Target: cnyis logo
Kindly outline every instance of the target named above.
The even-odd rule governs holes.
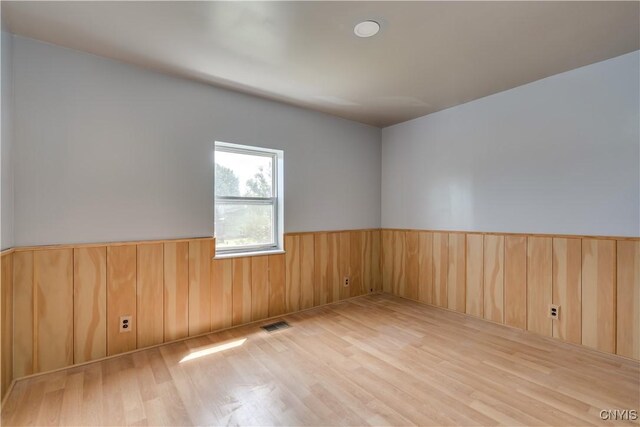
[[[622,421],[620,420],[633,421],[638,420],[638,410],[618,409],[604,409],[600,411],[600,418],[603,420],[613,420]]]

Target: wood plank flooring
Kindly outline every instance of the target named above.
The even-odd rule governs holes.
[[[255,324],[19,381],[5,403],[2,414],[2,425],[559,425],[563,426],[605,424],[598,416],[602,409],[640,409],[640,363],[600,352],[387,295],[370,295],[284,317],[293,327],[269,334]],[[220,351],[180,363],[184,356]]]

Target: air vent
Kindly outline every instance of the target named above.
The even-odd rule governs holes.
[[[291,326],[285,321],[280,321],[274,323],[262,326],[261,328],[268,332],[272,332],[283,329],[289,328]]]

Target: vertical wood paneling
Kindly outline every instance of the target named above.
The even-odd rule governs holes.
[[[313,294],[313,301],[315,306],[326,304],[328,300],[327,284],[328,280],[327,276],[328,248],[327,233],[316,233],[314,237],[314,277],[315,286]]]
[[[354,231],[346,233],[349,235],[349,262],[350,284],[350,291],[349,296],[353,297],[365,294],[366,292],[364,288],[364,271],[363,271],[366,255],[366,247],[363,243],[363,237],[365,232],[361,231]]]
[[[220,259],[212,261],[211,274],[211,330],[213,331],[231,327],[233,323],[233,259]]]
[[[352,277],[351,268],[351,240],[349,232],[342,232],[337,234],[338,238],[338,248],[339,282],[340,299],[350,298],[351,294],[351,286],[345,287],[343,281],[345,277]]]
[[[0,282],[1,318],[0,322],[1,326],[0,361],[0,375],[1,379],[0,384],[0,398],[5,396],[13,378],[13,333],[14,329],[13,316],[13,252],[0,256]]]
[[[251,322],[252,318],[252,287],[251,264],[251,258],[246,257],[240,258],[233,258],[233,293],[232,302],[233,306],[232,321],[233,325],[238,325]]]
[[[251,311],[252,313],[251,320],[255,321],[267,318],[269,315],[269,264],[268,256],[256,256],[251,258]]]
[[[406,250],[404,271],[405,273],[405,292],[404,297],[418,301],[420,272],[420,236],[418,232],[412,231],[407,231],[405,234],[405,246]]]
[[[505,266],[504,289],[504,313],[505,324],[522,329],[526,329],[527,325],[527,236],[505,236]]]
[[[552,336],[552,322],[548,315],[549,306],[552,301],[552,239],[548,237],[532,237],[528,237],[527,264],[527,330],[548,336]]]
[[[616,283],[615,279],[616,271],[616,249],[614,240],[585,239],[582,242],[582,344],[605,352],[614,353],[616,340],[616,323],[615,307]]]
[[[479,234],[467,234],[466,243],[466,261],[467,265],[466,270],[466,313],[478,317],[483,317],[484,310],[484,293],[483,246],[483,235]]]
[[[381,231],[379,230],[369,231],[372,240],[371,259],[371,275],[373,283],[373,292],[382,292],[382,273],[381,269],[382,265],[382,261],[381,257],[382,255],[381,240]]]
[[[300,237],[300,309],[306,309],[314,306],[314,290],[316,286],[315,280],[314,245],[314,234],[305,234]]]
[[[553,264],[552,268],[553,274],[553,304],[560,305],[559,318],[552,321],[553,336],[569,342],[577,344],[581,343],[581,267],[581,239],[553,238]]]
[[[137,245],[137,274],[136,295],[137,319],[136,323],[137,339],[137,347],[142,348],[162,343],[164,339],[164,272],[163,243],[143,244]]]
[[[14,310],[13,359],[13,377],[18,378],[33,374],[34,310],[33,251],[21,251],[13,253],[13,276]]]
[[[210,331],[211,323],[211,294],[210,275],[211,259],[213,255],[213,240],[193,240],[189,242],[189,335],[192,336],[208,332]]]
[[[447,292],[447,287],[448,251],[448,241],[449,235],[446,233],[433,233],[433,273],[434,277],[433,282],[434,292],[432,301],[435,306],[446,307],[448,303]]]
[[[640,360],[640,241],[625,241],[619,240],[617,244],[617,338],[616,352],[620,355]]]
[[[433,275],[433,235],[429,232],[418,232],[419,240],[419,265],[418,288],[418,300],[428,304],[432,304],[434,292],[433,285],[434,276]]]
[[[34,252],[34,281],[36,293],[35,308],[36,315],[35,320],[35,349],[34,372],[41,372],[56,369],[73,364],[73,249],[53,249],[51,250],[39,250]]]
[[[168,242],[164,244],[164,337],[166,342],[187,337],[188,333],[189,307],[189,246],[188,242]]]
[[[286,235],[286,254],[211,261],[213,241],[207,240],[28,251],[13,252],[11,269],[3,256],[3,287],[2,386],[9,379],[69,365],[188,336],[191,315],[209,314],[206,332],[294,311],[383,288],[383,282],[398,295],[501,321],[506,324],[639,359],[640,251],[638,241],[605,239],[441,233],[393,230],[356,231]],[[119,316],[132,315],[131,332],[119,333]],[[552,323],[547,314],[549,303],[560,304],[560,319]],[[14,318],[6,318],[8,302],[13,305]],[[342,288],[342,277],[351,277],[350,288]],[[7,369],[7,353],[14,358]],[[210,295],[202,307],[201,295]],[[194,299],[193,288],[200,296]],[[12,289],[13,297],[5,296]]]
[[[86,247],[74,249],[74,363],[80,363],[101,358],[107,356],[106,341],[107,337],[106,288],[106,247]]]
[[[314,297],[314,305],[316,306],[328,303],[328,279],[327,275],[328,255],[328,246],[327,233],[316,233],[314,239],[314,276],[315,280]]]
[[[327,233],[327,263],[326,267],[327,273],[327,302],[334,302],[339,300],[342,286],[342,278],[340,274],[339,247],[339,233]]]
[[[466,278],[466,265],[465,256],[466,244],[465,239],[466,237],[464,233],[449,233],[449,251],[448,260],[447,283],[447,307],[458,312],[465,312],[466,298],[465,282]]]
[[[314,305],[321,305],[339,300],[342,279],[340,278],[339,265],[339,254],[338,233],[319,233],[315,235],[315,261],[314,265],[315,269],[315,281],[316,291],[314,295]]]
[[[361,241],[360,260],[362,275],[362,293],[369,293],[376,290],[374,264],[373,257],[374,231],[363,231],[361,234]]]
[[[382,287],[383,291],[389,293],[393,293],[392,284],[393,262],[394,255],[393,254],[393,231],[389,230],[381,230],[381,259],[382,257],[381,265]]]
[[[286,313],[285,302],[285,255],[268,255],[269,287],[269,305],[268,309],[269,317],[276,316]]]
[[[285,293],[285,308],[287,312],[299,311],[300,307],[301,278],[300,241],[301,235],[286,235],[284,240],[286,272],[285,277],[286,282]]]
[[[136,246],[132,245],[125,246],[107,246],[107,354],[112,355],[136,349],[136,299],[137,253]],[[132,316],[130,327],[127,332],[120,333],[120,316]]]
[[[392,276],[391,281],[392,293],[399,296],[406,297],[406,277],[405,273],[406,241],[406,233],[403,231],[393,231],[393,249]]]
[[[504,236],[494,235],[489,234],[484,236],[484,242],[483,253],[484,261],[483,265],[484,275],[484,304],[483,315],[485,319],[500,323],[504,323]]]

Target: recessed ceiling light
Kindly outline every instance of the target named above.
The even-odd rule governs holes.
[[[378,33],[380,29],[380,25],[376,22],[371,20],[367,20],[359,23],[354,27],[354,32],[358,37],[362,37],[364,38],[373,36]]]

